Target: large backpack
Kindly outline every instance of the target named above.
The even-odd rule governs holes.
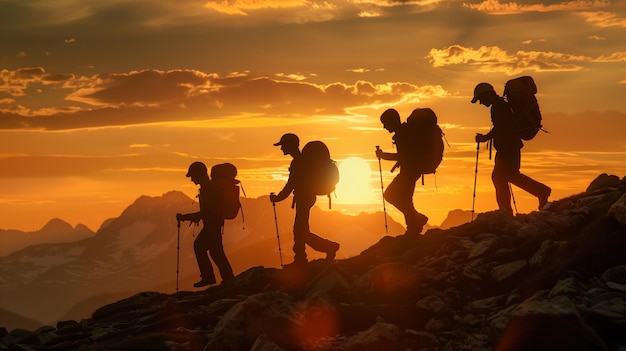
[[[211,168],[210,177],[212,181],[216,186],[219,198],[220,208],[221,215],[223,219],[235,219],[242,207],[240,201],[240,181],[234,178],[237,176],[237,169],[232,163],[223,163],[221,164],[216,164]]]
[[[516,120],[516,129],[523,140],[532,140],[542,128],[542,117],[536,97],[537,89],[535,82],[531,76],[522,76],[510,80],[505,83],[503,96],[509,104]]]
[[[303,186],[309,187],[316,195],[327,195],[329,199],[329,208],[331,208],[331,199],[330,195],[335,189],[335,187],[339,180],[339,172],[335,161],[331,159],[328,147],[321,141],[310,141],[302,148],[301,162],[303,174],[302,175]]]
[[[437,117],[433,110],[429,108],[416,108],[407,119],[406,125],[412,138],[412,158],[418,167],[417,168],[424,174],[435,173],[443,158],[444,147],[443,138],[443,133],[437,123]]]

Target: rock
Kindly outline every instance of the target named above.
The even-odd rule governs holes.
[[[498,240],[495,238],[489,238],[482,240],[475,245],[469,250],[468,259],[471,259],[479,257],[489,252],[494,250],[498,245]]]
[[[529,266],[532,269],[540,269],[545,263],[550,264],[550,255],[560,248],[567,244],[565,241],[560,241],[544,240],[540,247],[534,255],[528,260]]]
[[[427,311],[433,314],[438,314],[448,310],[448,306],[445,301],[440,298],[436,296],[428,296],[416,302],[416,307],[421,311]]]
[[[528,266],[528,262],[524,259],[525,260],[519,260],[494,267],[492,271],[492,276],[495,280],[499,282],[512,277]]]
[[[626,227],[626,193],[625,193],[611,206],[608,212],[608,214],[614,217],[621,225]]]
[[[608,187],[616,187],[620,182],[620,178],[614,175],[609,175],[605,173],[602,173],[591,182],[585,191],[588,193],[596,191],[596,190]]]
[[[205,351],[236,350],[249,349],[260,335],[264,334],[277,345],[285,345],[289,348],[296,348],[297,342],[290,333],[294,328],[297,317],[295,310],[295,299],[287,294],[275,291],[253,295],[234,306],[221,318],[204,349]]]
[[[520,305],[516,311],[513,318],[501,337],[496,350],[501,351],[544,350],[577,350],[584,351],[607,350],[606,345],[593,329],[583,321],[574,304],[568,298],[561,297],[544,301],[534,301]]]
[[[616,266],[608,269],[602,273],[601,278],[602,279],[607,282],[612,282],[620,284],[626,284],[626,265],[619,265],[621,266]]]
[[[388,350],[397,350],[399,351],[404,350],[399,342],[400,336],[400,329],[394,325],[380,320],[366,330],[358,333],[346,341],[342,346],[348,351]]]
[[[386,302],[395,301],[410,301],[418,288],[419,281],[416,270],[412,266],[402,263],[395,262],[378,265],[369,271],[356,281],[355,286],[357,293],[368,301]]]

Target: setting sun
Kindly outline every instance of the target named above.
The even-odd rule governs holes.
[[[336,188],[337,197],[344,203],[364,203],[372,201],[372,191],[371,170],[367,161],[361,158],[355,157],[351,157],[338,161],[338,166],[340,174],[340,180]]]

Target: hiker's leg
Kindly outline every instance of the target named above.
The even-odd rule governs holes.
[[[210,246],[211,234],[210,236],[209,228],[203,225],[203,228],[197,236],[194,242],[194,250],[201,276],[203,281],[211,281],[215,282],[215,277],[211,262],[210,262],[207,251],[209,250]]]
[[[383,194],[384,199],[389,203],[395,207],[397,208],[400,200],[399,199],[399,195],[401,188],[400,181],[397,175],[390,183],[385,190]]]
[[[384,193],[384,199],[406,215],[413,206],[412,200],[414,189],[415,179],[411,184],[411,178],[401,171],[392,181],[387,187]]]
[[[314,233],[308,233],[305,238],[306,244],[316,251],[321,252],[328,253],[335,252],[339,249],[339,244],[333,241],[323,238],[318,235]]]
[[[515,161],[514,157],[509,154],[505,154],[501,152],[497,152],[495,158],[495,163],[492,175],[492,182],[493,182],[496,194],[496,200],[500,210],[505,210],[513,215],[513,210],[511,204],[511,198],[509,186],[509,179],[512,172],[516,173]]]
[[[403,213],[408,232],[409,231],[421,232],[421,229],[427,220],[427,218],[416,210],[413,203],[413,198],[416,181],[419,179],[420,175],[415,173],[415,175],[401,171],[394,179],[387,188],[385,192],[385,199]]]
[[[210,238],[208,241],[209,247],[208,251],[209,251],[210,256],[216,265],[220,273],[222,281],[228,281],[234,277],[233,271],[224,251],[222,240],[221,227],[222,225],[218,224],[211,227]]]
[[[511,183],[515,185],[533,195],[539,198],[542,197],[548,197],[551,192],[551,188],[546,185],[535,180],[521,173],[519,173],[511,178]]]
[[[294,254],[294,261],[299,262],[307,262],[307,257],[305,249],[306,239],[310,232],[309,223],[310,210],[315,202],[315,195],[309,196],[298,194],[295,200],[295,210],[296,210],[293,229],[294,237],[294,244],[293,248]]]
[[[411,174],[407,174],[406,186],[408,191],[406,200],[407,202],[405,215],[405,219],[407,226],[407,233],[421,233],[423,226],[428,222],[428,217],[421,213],[416,210],[413,200],[415,185],[422,175],[418,174],[413,175]]]
[[[521,154],[519,154],[517,160],[517,172],[510,177],[510,182],[520,188],[535,196],[539,199],[539,210],[547,203],[547,200],[551,193],[551,188],[546,185],[535,180],[519,172],[520,167],[521,163]]]

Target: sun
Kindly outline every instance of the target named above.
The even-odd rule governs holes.
[[[364,159],[356,157],[352,157],[337,161],[340,175],[340,179],[336,189],[336,196],[344,203],[366,203],[372,201],[372,186],[371,169],[369,163]]]

